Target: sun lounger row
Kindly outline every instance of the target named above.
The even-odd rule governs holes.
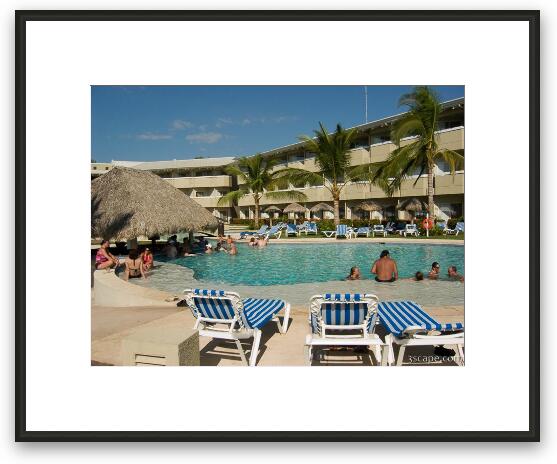
[[[372,227],[367,227],[353,228],[344,224],[337,225],[335,230],[323,230],[322,233],[328,238],[348,238],[378,236],[387,237],[388,233],[399,233],[403,237],[413,236],[418,237],[420,233],[416,224],[405,224],[404,228],[399,229],[395,229],[393,224],[389,223],[387,226],[381,225],[375,225]],[[303,233],[307,235],[312,234],[317,235],[318,231],[316,222],[306,222],[300,225],[280,223],[270,228],[264,224],[258,232],[240,232],[241,239],[253,236],[257,238],[281,238],[283,230],[289,236],[299,236]],[[458,222],[454,229],[450,229],[446,223],[438,223],[436,227],[441,228],[445,235],[457,235],[464,232],[464,222]]]
[[[460,364],[464,364],[464,327],[463,323],[443,324],[438,322],[413,301],[379,301],[374,294],[344,294],[334,293],[312,296],[309,307],[309,332],[305,341],[307,363],[311,365],[316,347],[328,346],[363,346],[370,347],[378,365],[391,365],[395,363],[393,345],[400,345],[396,365],[401,365],[406,347],[419,346],[454,345],[458,354],[455,360]],[[268,322],[275,321],[281,334],[287,332],[291,304],[279,299],[259,299],[253,298],[241,299],[238,293],[221,290],[189,289],[184,291],[186,301],[196,320],[194,327],[203,336],[234,341],[245,365],[256,366],[262,329]],[[240,340],[254,338],[248,362]],[[377,325],[382,325],[387,334],[384,341],[375,332]],[[283,314],[281,323],[279,313]]]

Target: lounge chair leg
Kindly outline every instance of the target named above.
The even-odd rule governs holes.
[[[255,329],[254,334],[254,341],[252,347],[252,349],[250,355],[249,365],[251,366],[255,366],[259,349],[259,347],[261,336],[261,331],[257,329]]]
[[[457,351],[459,358],[459,365],[464,366],[464,360],[465,362],[463,347],[461,344],[457,344],[459,345],[456,345]]]
[[[381,365],[382,363],[381,345],[374,345],[374,349],[373,349],[377,364],[377,365]]]
[[[312,362],[312,346],[310,345],[305,345],[306,359],[308,367],[309,366],[311,366]]]
[[[403,362],[404,354],[405,350],[405,346],[404,345],[400,345],[397,361],[397,366],[402,366]]]
[[[289,319],[290,310],[291,308],[290,303],[286,303],[282,325],[279,325],[279,329],[280,333],[285,334],[287,330]]]
[[[244,365],[248,365],[248,361],[247,360],[242,346],[240,340],[236,339],[235,342],[238,349],[240,353],[241,358]]]
[[[390,366],[394,363],[394,354],[393,343],[393,339],[391,334],[390,334],[385,337],[386,348],[385,346],[386,354],[385,352],[383,356],[383,360]]]

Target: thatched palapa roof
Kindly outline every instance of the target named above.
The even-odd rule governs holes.
[[[274,205],[272,205],[268,207],[263,211],[268,212],[278,212],[283,211],[280,208]]]
[[[324,203],[319,203],[310,208],[311,213],[312,212],[314,212],[325,211],[334,212],[334,208],[328,204]]]
[[[122,167],[115,168],[91,182],[91,228],[92,236],[118,240],[128,240],[141,236],[150,236],[170,234],[182,231],[191,231],[217,227],[218,221],[211,213],[164,180],[151,172]]]
[[[379,211],[383,210],[383,207],[379,204],[374,201],[369,200],[361,203],[356,206],[356,210],[357,209],[368,212]]]
[[[290,203],[283,211],[284,213],[288,213],[292,212],[297,213],[302,213],[306,211],[306,208],[303,206],[297,203]]]
[[[404,210],[410,212],[414,212],[423,211],[427,209],[425,202],[419,199],[414,197],[407,200],[402,203],[399,207],[399,209]]]

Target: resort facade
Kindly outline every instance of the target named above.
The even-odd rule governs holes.
[[[91,163],[91,174],[93,178],[108,172],[113,166],[124,166],[153,172],[190,197],[226,223],[234,219],[254,219],[255,206],[250,195],[245,196],[234,205],[219,205],[219,199],[228,192],[239,188],[239,179],[226,173],[225,168],[236,161],[238,157],[211,157],[194,159],[145,162],[121,161],[114,160],[110,163]],[[418,178],[417,171],[414,176],[405,179],[399,190],[389,197],[381,189],[366,182],[351,183],[342,190],[340,214],[341,219],[362,219],[370,217],[370,213],[358,210],[358,205],[364,200],[373,200],[384,209],[371,213],[372,219],[409,219],[408,213],[398,207],[408,198],[427,199],[427,175]],[[385,160],[397,146],[390,140],[391,125],[403,114],[397,114],[354,127],[358,133],[351,151],[352,166]],[[464,211],[464,171],[458,171],[452,176],[449,167],[442,160],[436,163],[434,184],[435,216],[442,220],[461,217]],[[439,118],[440,127],[437,133],[439,147],[454,150],[464,155],[464,97],[442,103],[443,112]],[[299,142],[260,153],[265,156],[275,156],[280,160],[275,169],[293,167],[316,171],[314,154],[307,151],[303,143]],[[318,203],[333,204],[329,192],[321,185],[307,185],[291,185],[289,189],[296,189],[304,193],[307,197],[305,214],[298,214],[307,218],[332,218],[332,213],[326,212],[311,213],[310,209]],[[283,210],[290,202],[278,203],[263,197],[260,202],[262,211],[272,204]],[[402,139],[401,145],[410,143],[413,138]],[[269,218],[269,213],[262,212],[262,218]]]

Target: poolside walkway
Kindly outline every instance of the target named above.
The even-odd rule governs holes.
[[[463,246],[465,241],[460,239],[429,238],[397,237],[360,237],[348,239],[341,239],[310,236],[302,236],[302,237],[270,239],[270,243],[306,244],[311,243],[392,243],[419,244],[446,245],[450,245]],[[239,240],[240,233],[229,233],[233,239]],[[248,242],[250,238],[239,241],[242,242]]]
[[[194,319],[189,309],[176,307],[130,308],[113,308],[92,305],[91,321],[92,333],[92,348],[91,361],[93,365],[119,365],[120,346],[121,340],[138,328],[155,327],[171,327],[182,326],[193,327]],[[306,366],[304,354],[304,340],[308,331],[307,308],[298,307],[292,309],[290,323],[287,333],[281,336],[273,322],[264,327],[257,366]],[[234,344],[222,341],[216,342],[211,339],[200,337],[201,366],[241,366],[242,364]],[[346,350],[327,354],[324,360],[315,361],[314,365],[370,365],[369,356]],[[461,306],[448,306],[444,307],[425,307],[426,311],[441,322],[457,322],[463,320],[465,309]],[[405,363],[410,355],[432,356],[434,351],[429,347],[419,349],[407,350]],[[246,343],[246,349],[251,345]]]

